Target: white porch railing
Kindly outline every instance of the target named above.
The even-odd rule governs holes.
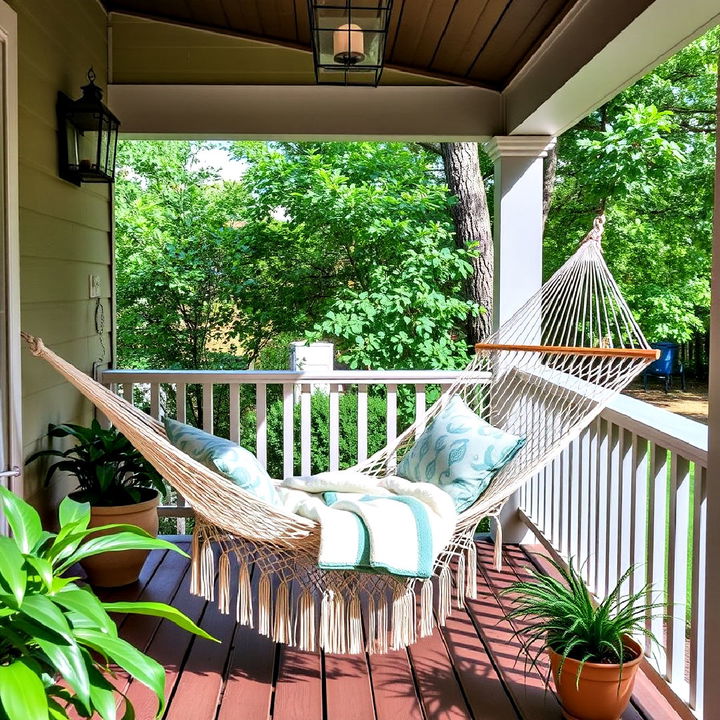
[[[664,603],[666,616],[647,617],[647,626],[661,642],[662,648],[646,643],[649,660],[677,696],[692,708],[699,707],[703,683],[701,675],[704,631],[704,571],[706,544],[707,426],[622,395],[553,462],[524,486],[520,493],[520,515],[546,548],[564,558],[573,557],[590,589],[599,597],[605,597],[629,567],[636,566],[626,591],[637,591],[650,582],[657,601]]]
[[[638,590],[650,581],[657,597],[666,604],[667,619],[653,617],[646,623],[664,647],[647,647],[651,662],[676,695],[693,708],[701,705],[704,616],[703,599],[706,525],[707,427],[623,395],[617,399],[555,460],[520,491],[520,516],[549,551],[576,560],[591,591],[602,598],[630,566],[638,566],[626,590]],[[340,396],[351,391],[357,395],[357,444],[355,460],[368,458],[368,397],[380,389],[384,399],[385,442],[391,442],[415,419],[423,419],[431,386],[445,392],[460,374],[456,371],[337,371],[322,373],[275,371],[151,371],[113,370],[104,372],[102,381],[134,402],[142,402],[156,419],[168,411],[182,421],[188,421],[189,393],[195,394],[205,430],[212,432],[217,426],[216,397],[222,389],[226,395],[228,417],[223,420],[231,440],[241,440],[241,388],[252,387],[249,397],[255,409],[253,434],[258,458],[265,464],[268,459],[268,394],[271,387],[282,405],[282,475],[311,473],[312,388],[319,385],[329,389],[327,469],[336,469],[348,459],[340,456],[340,437],[348,429],[341,424]],[[178,496],[174,505],[160,508],[163,515],[177,518],[179,532],[185,532],[185,518],[193,513]],[[408,386],[414,408],[401,424],[398,412],[398,388]],[[296,458],[296,434],[299,425],[299,452]]]
[[[359,462],[369,457],[368,434],[369,426],[368,397],[376,388],[381,388],[385,399],[384,411],[385,433],[384,443],[390,443],[416,419],[421,423],[428,406],[428,388],[444,393],[461,374],[457,371],[333,371],[324,373],[285,371],[200,371],[108,370],[103,373],[101,382],[111,387],[135,404],[142,403],[154,418],[169,414],[183,422],[189,422],[189,395],[192,391],[198,399],[194,407],[200,411],[202,429],[212,433],[216,428],[216,398],[221,390],[227,394],[226,430],[230,439],[239,443],[241,431],[241,388],[254,388],[250,393],[255,412],[255,453],[262,464],[268,465],[268,395],[271,387],[282,400],[282,476],[291,476],[298,470],[302,474],[311,474],[311,435],[312,421],[311,395],[314,387],[326,387],[329,402],[327,463],[321,469],[337,470],[344,459],[340,457],[340,436],[347,428],[341,427],[340,396],[352,390],[357,395],[357,445],[355,459]],[[404,423],[398,413],[398,389],[404,386],[414,398],[414,412]],[[179,495],[174,505],[160,506],[161,516],[184,518],[193,514]],[[296,454],[296,404],[299,404],[299,458]],[[478,373],[473,381],[481,381],[488,374]],[[185,523],[179,519],[178,532],[184,532]]]

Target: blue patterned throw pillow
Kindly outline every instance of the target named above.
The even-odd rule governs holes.
[[[432,483],[439,486],[453,498],[458,512],[462,512],[473,504],[488,486],[492,478],[519,450],[525,444],[525,439],[508,433],[484,421],[471,410],[459,396],[455,396],[441,412],[437,415],[402,459],[397,468],[397,475],[412,481]]]
[[[234,482],[243,489],[274,505],[280,505],[279,496],[270,477],[255,456],[249,451],[226,439],[221,438],[175,420],[165,417],[164,424],[169,441],[176,447],[211,470],[218,472]]]

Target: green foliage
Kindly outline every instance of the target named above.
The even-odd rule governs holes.
[[[706,332],[709,312],[709,284],[712,225],[717,58],[720,45],[720,29],[716,28],[700,38],[559,138],[557,180],[545,234],[545,274],[549,274],[564,262],[599,210],[605,210],[608,220],[603,244],[608,264],[649,340],[688,340],[696,333]]]
[[[232,331],[241,305],[236,299],[242,286],[254,274],[238,236],[245,199],[245,189],[240,183],[222,182],[214,171],[200,166],[196,157],[206,144],[186,142],[122,141],[118,149],[119,174],[116,185],[117,289],[119,361],[126,367],[213,369],[219,367],[238,369],[248,365],[238,358],[239,340]]]
[[[340,360],[354,367],[456,367],[464,364],[465,346],[456,337],[468,313],[479,310],[461,299],[464,281],[471,271],[469,251],[455,249],[446,187],[437,179],[437,157],[417,148],[396,143],[241,143],[232,147],[248,168],[240,182],[221,181],[217,172],[198,166],[197,159],[205,144],[126,141],[119,144],[117,203],[118,332],[121,364],[144,368],[239,369],[286,352],[286,339],[323,338],[337,343]],[[199,402],[190,394],[191,418],[199,422]]]
[[[519,618],[523,621],[522,638],[525,649],[529,651],[532,646],[541,648],[530,652],[534,666],[543,648],[548,646],[564,658],[579,660],[578,681],[585,662],[621,664],[631,659],[623,640],[633,635],[643,635],[656,640],[645,625],[647,613],[663,606],[658,603],[647,603],[649,585],[628,596],[622,596],[622,589],[633,573],[633,568],[628,569],[607,597],[599,604],[595,604],[591,595],[571,560],[568,569],[548,557],[544,557],[560,576],[560,580],[538,571],[532,571],[532,580],[517,581],[502,592],[513,595],[514,607],[508,614],[509,619]]]
[[[409,246],[392,274],[386,267],[376,266],[369,270],[368,290],[349,286],[339,294],[321,322],[317,323],[307,337],[311,341],[330,337],[339,347],[339,360],[353,368],[392,369],[427,367],[436,369],[458,367],[467,363],[464,338],[453,331],[461,325],[469,313],[475,313],[479,309],[472,303],[462,299],[462,280],[471,273],[466,251],[437,246],[437,236],[420,236]]]
[[[58,457],[62,459],[49,466],[46,475],[46,484],[50,481],[56,472],[67,472],[78,480],[77,499],[95,506],[112,506],[132,504],[148,498],[148,491],[157,491],[162,496],[166,491],[165,483],[155,469],[115,427],[103,429],[95,419],[89,427],[71,424],[51,425],[48,434],[50,438],[72,437],[76,442],[66,450],[49,449],[36,452],[27,459],[28,464],[42,457]]]
[[[86,587],[80,585],[66,574],[79,560],[99,553],[132,549],[161,549],[185,554],[173,544],[150,536],[135,526],[111,525],[89,530],[90,506],[65,499],[59,507],[60,529],[58,534],[42,531],[39,517],[33,508],[4,488],[0,487],[0,505],[14,537],[0,537],[0,720],[64,720],[72,716],[113,720],[118,717],[116,689],[107,677],[111,665],[116,665],[152,690],[158,701],[157,718],[163,714],[165,673],[162,666],[119,637],[116,625],[108,612],[129,612],[162,617],[199,636],[212,639],[181,612],[162,603],[148,602],[126,603],[103,603]],[[126,698],[123,718],[132,719],[135,713]],[[111,534],[93,538],[98,530],[111,530]]]
[[[461,299],[464,279],[471,273],[470,252],[456,249],[453,239],[447,190],[435,173],[436,156],[399,143],[255,143],[235,145],[235,153],[250,164],[244,179],[250,194],[242,237],[253,258],[258,280],[243,294],[243,308],[257,318],[250,324],[313,340],[326,339],[336,343],[340,361],[354,368],[447,368],[464,364],[466,353],[462,341],[452,340],[454,332],[460,330],[469,311],[479,310]]]

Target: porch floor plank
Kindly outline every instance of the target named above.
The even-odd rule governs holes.
[[[309,720],[314,718],[323,719],[322,659],[319,653],[302,652],[287,646],[280,646],[280,661],[275,696],[274,711],[272,715],[274,720]]]
[[[478,598],[462,609],[454,608],[446,627],[405,650],[381,655],[345,656],[305,653],[277,644],[248,628],[235,624],[234,605],[229,615],[221,615],[214,604],[189,595],[189,560],[169,552],[151,555],[140,582],[130,587],[100,592],[104,600],[152,599],[171,602],[223,642],[219,644],[191,636],[168,622],[130,616],[119,618],[121,635],[166,666],[166,696],[170,699],[164,720],[472,720],[561,720],[560,708],[554,693],[546,691],[541,675],[518,656],[519,642],[513,635],[519,624],[504,619],[510,600],[500,592],[537,563],[525,548],[505,546],[503,569],[498,573],[492,565],[492,547],[486,542],[478,542]],[[646,676],[640,676],[632,703],[622,720],[679,720],[679,716]],[[126,683],[123,677],[117,678],[136,708],[137,720],[151,720],[157,711],[152,693],[139,682]],[[230,578],[236,583],[237,573],[233,566]],[[187,538],[172,538],[186,546]]]
[[[220,613],[215,602],[207,604],[202,620],[202,627],[219,642],[213,641],[198,637],[194,637],[189,654],[180,674],[171,703],[166,715],[167,720],[186,720],[190,717],[197,718],[215,718],[223,690],[229,651],[231,647],[236,625],[234,613],[225,615]],[[231,597],[234,597],[237,586],[237,573],[232,573]]]

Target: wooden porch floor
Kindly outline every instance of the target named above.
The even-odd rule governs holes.
[[[504,571],[497,573],[492,567],[491,545],[479,542],[478,600],[469,602],[465,610],[454,609],[446,627],[408,649],[383,655],[352,657],[302,652],[278,645],[218,613],[215,605],[189,595],[189,562],[175,553],[156,552],[150,556],[138,584],[100,594],[105,600],[148,600],[168,602],[186,613],[222,643],[218,644],[191,636],[164,621],[136,615],[118,619],[122,636],[163,664],[167,670],[166,693],[170,703],[164,717],[169,720],[455,720],[550,720],[562,717],[554,693],[545,691],[540,676],[517,658],[517,641],[512,639],[513,627],[503,618],[507,600],[498,593],[533,563],[532,556],[518,546],[506,546]],[[640,676],[632,705],[623,716],[624,720],[670,720],[679,717],[644,675]],[[125,690],[136,708],[138,720],[152,720],[156,710],[151,693],[140,684],[117,677],[118,688]],[[174,538],[186,550],[189,546],[188,538]]]

